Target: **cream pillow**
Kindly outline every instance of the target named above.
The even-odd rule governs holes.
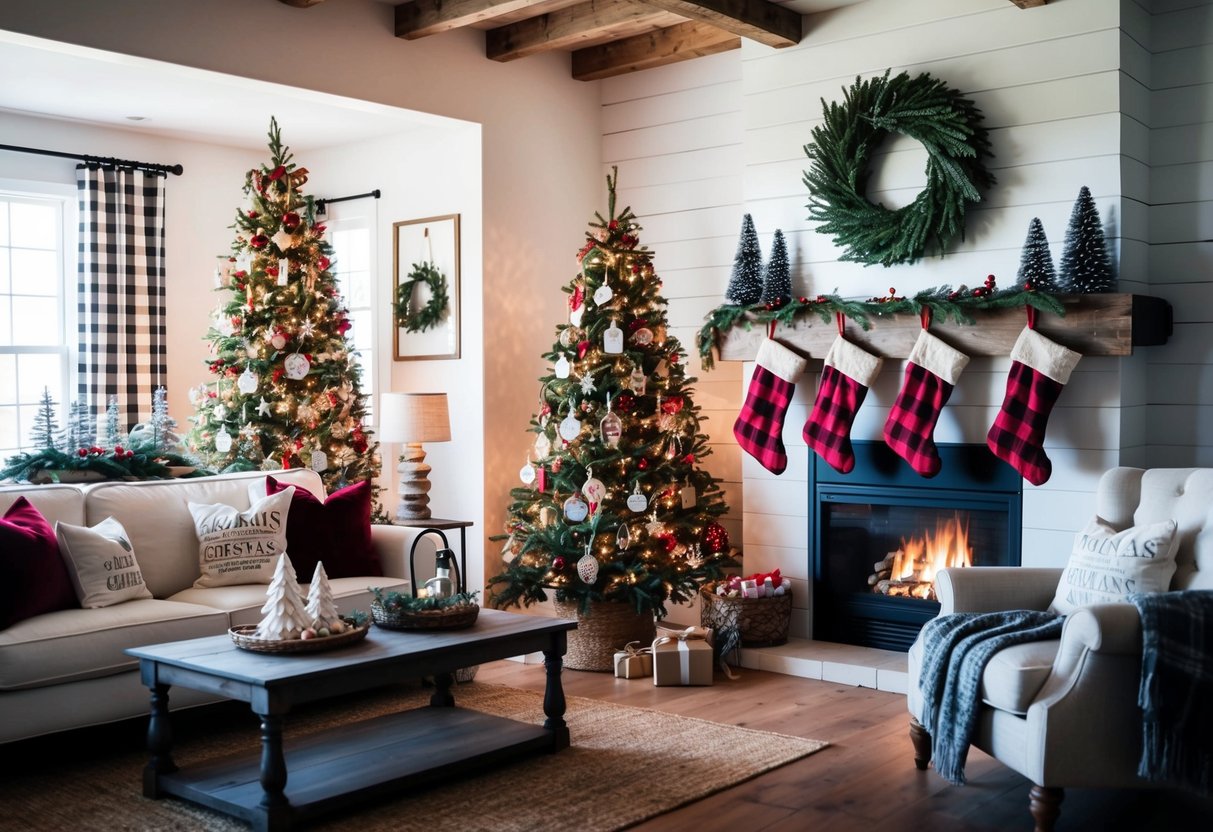
[[[247,510],[243,512],[229,505],[188,503],[199,542],[199,562],[201,574],[193,586],[203,588],[244,584],[269,584],[273,576],[277,559],[286,549],[287,518],[294,489],[293,485],[284,491],[258,500]]]
[[[1076,536],[1074,546],[1049,611],[1067,614],[1091,604],[1126,601],[1129,594],[1137,592],[1166,592],[1176,568],[1175,558],[1178,545],[1175,519],[1131,528],[1119,532],[1098,517]]]
[[[153,597],[146,586],[126,530],[117,519],[110,517],[90,528],[57,522],[55,529],[60,554],[67,566],[70,578],[81,608],[101,608],[131,600]]]

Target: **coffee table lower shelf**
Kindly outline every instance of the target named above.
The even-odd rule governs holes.
[[[377,796],[396,795],[405,789],[514,760],[522,753],[557,750],[561,747],[551,731],[539,726],[456,707],[423,707],[330,729],[283,743],[288,776],[284,792],[290,809],[276,808],[268,828],[283,827]],[[266,828],[267,817],[258,758],[241,754],[156,776],[157,790],[251,822],[255,828]]]

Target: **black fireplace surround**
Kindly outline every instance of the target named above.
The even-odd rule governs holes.
[[[934,530],[939,522],[959,517],[968,531],[973,566],[1017,566],[1021,564],[1022,480],[1016,471],[993,456],[985,445],[939,444],[942,470],[935,478],[922,478],[882,442],[855,442],[856,467],[848,474],[840,474],[810,450],[809,481],[809,565],[813,583],[813,639],[905,651],[912,644],[924,623],[938,614],[939,604],[933,600],[884,594],[873,589],[874,569],[887,554],[901,548],[902,540]]]

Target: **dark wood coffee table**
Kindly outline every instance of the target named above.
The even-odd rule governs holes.
[[[142,679],[152,692],[148,738],[150,758],[143,772],[143,794],[152,798],[175,795],[251,822],[255,830],[284,830],[300,820],[339,809],[373,797],[515,759],[527,752],[560,750],[569,746],[561,672],[567,631],[576,628],[576,622],[482,609],[474,627],[454,631],[397,633],[372,626],[365,640],[352,646],[314,653],[270,654],[239,650],[227,635],[153,645],[125,651],[139,659]],[[262,724],[260,760],[237,756],[178,771],[171,754],[172,736],[168,707],[169,689],[174,684],[248,703]],[[456,669],[542,650],[547,671],[542,727],[455,707],[451,676]],[[430,705],[316,733],[283,746],[283,719],[294,704],[340,696],[395,682],[412,680],[433,674],[436,684]]]

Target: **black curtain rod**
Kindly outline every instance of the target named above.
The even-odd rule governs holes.
[[[0,150],[27,153],[79,160],[88,165],[97,165],[105,167],[117,167],[137,169],[156,173],[182,175],[183,169],[181,164],[169,165],[123,160],[112,157],[102,157],[9,145],[0,144]]]
[[[329,204],[371,197],[377,199],[381,197],[381,192],[378,188],[374,190],[366,193],[336,198],[319,199],[315,202],[318,213],[324,214],[325,210],[325,206]]]

